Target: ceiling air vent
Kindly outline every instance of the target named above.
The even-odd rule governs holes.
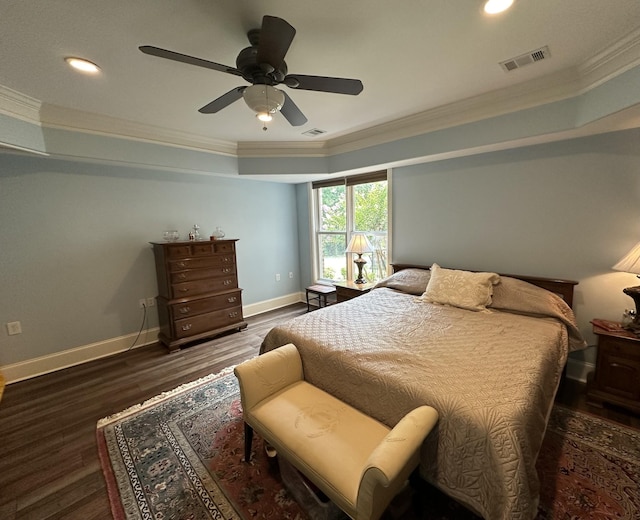
[[[309,130],[302,133],[302,135],[307,135],[305,136],[313,137],[326,133],[326,132],[327,131],[315,128],[310,130]]]
[[[550,52],[548,46],[544,46],[544,47],[537,49],[517,57],[501,62],[500,65],[506,73],[527,65],[546,59],[550,58]]]

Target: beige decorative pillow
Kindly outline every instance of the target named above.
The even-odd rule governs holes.
[[[410,294],[417,295],[422,295],[425,291],[431,275],[430,271],[426,269],[411,268],[407,268],[393,274],[377,283],[374,288],[385,287],[393,289]]]
[[[480,272],[476,273],[468,271],[445,269],[434,263],[431,268],[431,276],[425,292],[419,299],[427,302],[454,306],[475,311],[485,310],[492,303],[493,286],[500,282],[500,276],[495,273]]]

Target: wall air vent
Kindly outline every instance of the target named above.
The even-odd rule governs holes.
[[[500,65],[506,73],[530,64],[546,59],[550,58],[550,52],[548,46],[544,46],[544,47],[537,49],[517,57],[501,62]]]
[[[302,133],[302,135],[307,135],[305,136],[313,137],[326,133],[326,132],[327,131],[315,128],[310,130],[309,130]]]

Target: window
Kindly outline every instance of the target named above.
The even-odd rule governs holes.
[[[388,272],[388,248],[389,236],[388,225],[389,205],[387,172],[384,171],[344,178],[316,182],[312,183],[313,191],[315,250],[315,276],[317,280],[336,281],[354,280],[357,276],[356,267],[350,254],[344,252],[353,233],[364,233],[375,250],[371,253],[362,254],[366,261],[363,272],[365,278],[371,282],[384,278]]]

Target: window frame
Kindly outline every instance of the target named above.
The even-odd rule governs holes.
[[[332,284],[334,280],[322,277],[320,253],[320,242],[321,236],[335,235],[344,237],[345,249],[354,233],[365,233],[369,235],[386,236],[386,276],[391,272],[391,243],[392,227],[391,223],[392,207],[392,181],[391,170],[383,170],[357,175],[317,181],[310,183],[309,195],[311,211],[310,220],[312,276],[316,283]],[[355,215],[354,186],[381,181],[387,181],[387,232],[375,231],[355,231]],[[319,188],[330,187],[344,185],[345,189],[346,231],[325,231],[321,230],[320,192]],[[354,280],[356,268],[355,263],[349,261],[350,254],[345,252],[346,274],[346,280]]]

